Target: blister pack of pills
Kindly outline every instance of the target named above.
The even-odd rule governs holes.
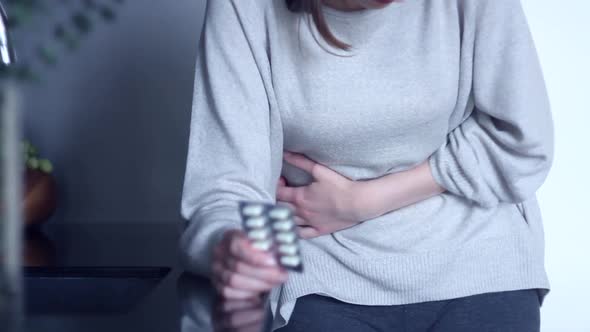
[[[299,238],[293,216],[293,212],[289,207],[282,205],[275,205],[266,203],[247,201],[239,201],[239,210],[242,221],[243,227],[253,246],[257,249],[274,253],[280,265],[287,269],[295,271],[302,271],[302,262],[299,245]]]

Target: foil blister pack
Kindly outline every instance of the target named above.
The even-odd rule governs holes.
[[[302,262],[299,244],[299,238],[294,220],[293,212],[288,206],[265,203],[248,201],[239,201],[239,210],[243,227],[254,248],[273,253],[281,266],[287,269],[295,271],[302,271]]]

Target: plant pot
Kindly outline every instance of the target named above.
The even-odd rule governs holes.
[[[57,204],[57,187],[56,182],[53,176],[38,170],[32,170],[27,168],[25,176],[24,201],[24,219],[26,227],[41,224],[47,220],[55,211]]]
[[[25,232],[23,254],[23,265],[27,267],[32,267],[51,266],[55,263],[56,257],[56,248],[53,242],[42,232],[37,228],[30,228]]]

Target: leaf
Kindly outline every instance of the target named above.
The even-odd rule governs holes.
[[[16,4],[10,7],[10,14],[8,17],[8,25],[13,28],[18,26],[22,26],[31,16],[30,10],[19,4]]]
[[[65,38],[68,33],[64,25],[60,23],[57,23],[54,29],[54,36],[58,39],[65,39]]]
[[[53,49],[48,46],[39,46],[37,50],[37,54],[41,60],[43,62],[48,65],[55,65],[57,62],[57,57]]]
[[[109,22],[114,21],[116,15],[112,8],[109,7],[105,5],[106,6],[101,6],[100,11],[99,9],[100,14],[103,18],[104,20]]]
[[[54,34],[55,38],[64,44],[69,50],[73,50],[77,48],[79,45],[79,39],[68,29],[63,24],[59,23],[55,26],[54,30]]]
[[[40,80],[39,76],[33,72],[32,68],[27,64],[24,64],[13,67],[13,75],[20,80],[37,82]]]
[[[34,170],[38,169],[39,167],[39,160],[36,158],[29,158],[26,163],[28,167]]]
[[[90,19],[84,13],[80,12],[79,12],[72,15],[72,21],[75,27],[82,33],[87,33],[91,30],[92,26]]]
[[[92,9],[93,9],[93,10],[97,8],[97,5],[95,0],[84,0],[84,3],[87,8]]]
[[[44,172],[47,173],[51,173],[53,170],[53,166],[51,162],[47,159],[40,159],[39,162],[39,169]]]

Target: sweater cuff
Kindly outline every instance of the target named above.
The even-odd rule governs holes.
[[[234,229],[241,229],[240,223],[236,219],[236,211],[232,210],[227,210],[217,211],[198,216],[196,216],[187,222],[187,226],[180,239],[180,247],[181,265],[190,272],[199,275],[207,277],[211,277],[211,264],[213,249],[215,245],[219,243],[227,230]]]
[[[485,191],[482,187],[478,187],[478,182],[472,178],[474,175],[469,176],[459,160],[454,156],[453,152],[448,150],[450,148],[445,145],[440,148],[431,155],[428,160],[434,180],[442,187],[450,193],[466,199],[485,208],[489,208],[496,205],[498,202],[488,195],[484,195]],[[479,171],[478,167],[473,165],[472,169]]]
[[[469,187],[468,180],[461,167],[457,164],[448,159],[448,153],[446,145],[441,147],[430,156],[428,160],[432,175],[435,181],[436,182],[450,193],[472,199],[471,197],[465,197],[468,195],[458,188],[465,188]]]

